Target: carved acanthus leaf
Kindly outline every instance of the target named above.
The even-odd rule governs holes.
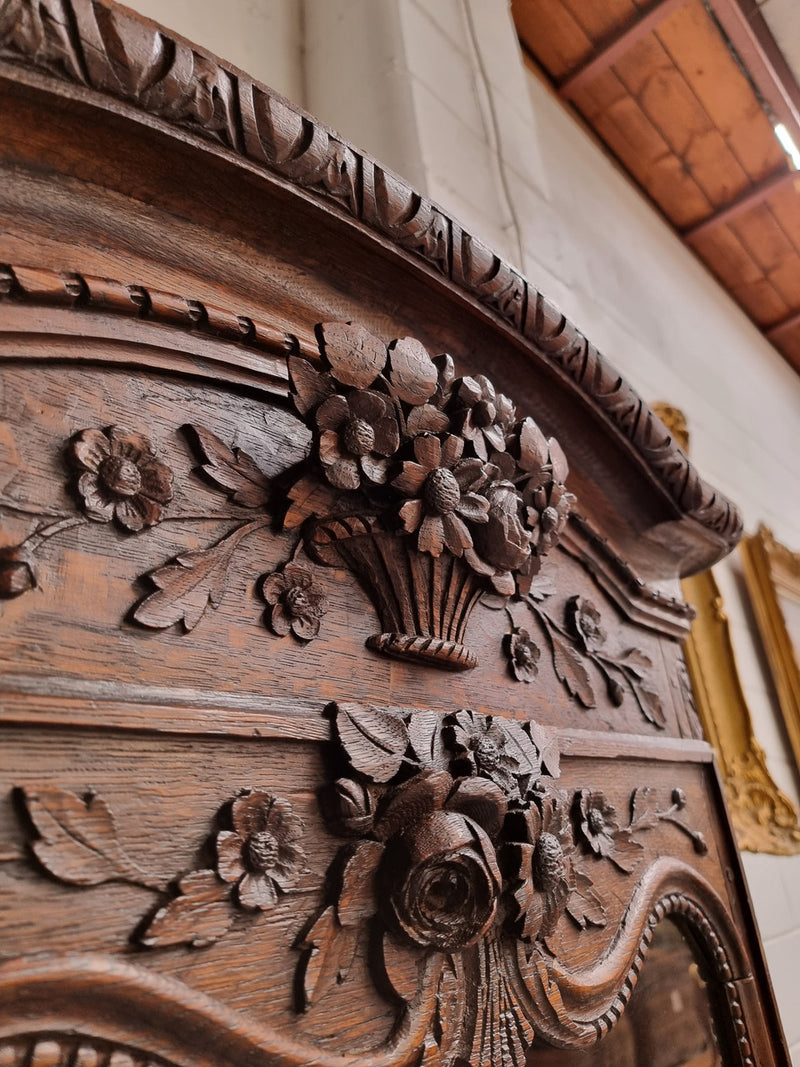
[[[221,605],[227,586],[228,572],[233,555],[242,539],[263,526],[269,520],[261,519],[241,525],[216,544],[207,549],[181,554],[172,562],[151,573],[148,577],[158,589],[143,599],[133,613],[133,617],[142,625],[155,629],[163,629],[181,621],[187,632],[191,631],[198,623],[209,606],[215,609]]]

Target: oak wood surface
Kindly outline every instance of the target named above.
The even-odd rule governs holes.
[[[0,282],[0,582],[2,697],[0,1059],[13,1067],[76,1064],[523,1064],[533,1041],[568,1050],[593,1045],[624,1015],[658,923],[672,919],[687,933],[709,985],[725,1063],[788,1063],[709,747],[703,742],[679,644],[690,623],[677,575],[712,562],[735,542],[741,522],[734,508],[702,481],[660,423],[584,338],[504,263],[392,175],[238,73],[113,6],[15,3],[0,28],[2,107]]]

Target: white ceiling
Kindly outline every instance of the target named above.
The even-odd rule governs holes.
[[[800,0],[760,0],[760,10],[796,79],[800,82]]]

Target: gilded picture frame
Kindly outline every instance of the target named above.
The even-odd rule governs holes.
[[[787,733],[797,766],[800,770],[800,552],[795,552],[778,542],[766,526],[761,525],[756,533],[741,542],[745,578],[759,631],[770,668]]]
[[[751,714],[740,678],[730,627],[722,595],[711,569],[681,580],[683,596],[696,612],[691,632],[684,643],[684,652],[697,708],[706,737],[714,748],[729,812],[739,848],[746,851],[783,855],[800,854],[800,824],[797,810],[789,797],[778,787],[769,770],[766,755],[755,735]],[[685,417],[679,408],[663,403],[652,405],[684,451],[688,451],[689,435]]]

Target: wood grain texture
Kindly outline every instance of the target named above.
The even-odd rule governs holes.
[[[0,584],[2,692],[0,1062],[18,1067],[233,1064],[362,1067],[477,1063],[521,1067],[534,1044],[578,1049],[597,1043],[624,1012],[660,921],[682,925],[707,976],[725,1063],[788,1064],[723,804],[686,679],[680,641],[690,620],[676,578],[724,553],[738,536],[739,514],[702,481],[666,429],[580,333],[509,265],[399,178],[245,76],[121,8],[78,0],[12,0],[0,10],[2,112],[0,281]],[[601,4],[579,8],[603,35]]]
[[[519,276],[469,234],[393,176],[386,175],[373,161],[356,153],[294,108],[177,40],[166,46],[164,34],[155,39],[151,28],[122,9],[91,9],[80,0],[65,18],[14,4],[6,27],[3,55],[12,62],[22,62],[123,97],[150,114],[190,129],[196,135],[240,153],[305,189],[309,189],[426,260],[518,331],[585,392],[606,396],[601,410],[640,451],[652,456],[659,431],[647,414],[631,421],[627,412],[634,395],[627,385],[608,373],[614,396],[601,383],[606,361]],[[735,537],[739,522],[728,505],[713,497],[698,516],[704,524],[721,508],[711,525],[724,537]],[[651,459],[660,479],[685,501],[701,487],[699,481],[687,491],[687,482]],[[114,55],[128,70],[126,77],[111,76],[104,41],[126,42]],[[51,39],[44,34],[45,48],[37,48],[39,18],[47,27],[60,26],[48,55]],[[67,39],[73,61],[62,65],[56,44]],[[571,358],[570,341],[583,350],[579,363]],[[148,91],[140,94],[135,86],[156,78]],[[166,48],[161,64],[151,57]],[[142,61],[151,67],[136,71]],[[188,65],[176,62],[179,55]]]

